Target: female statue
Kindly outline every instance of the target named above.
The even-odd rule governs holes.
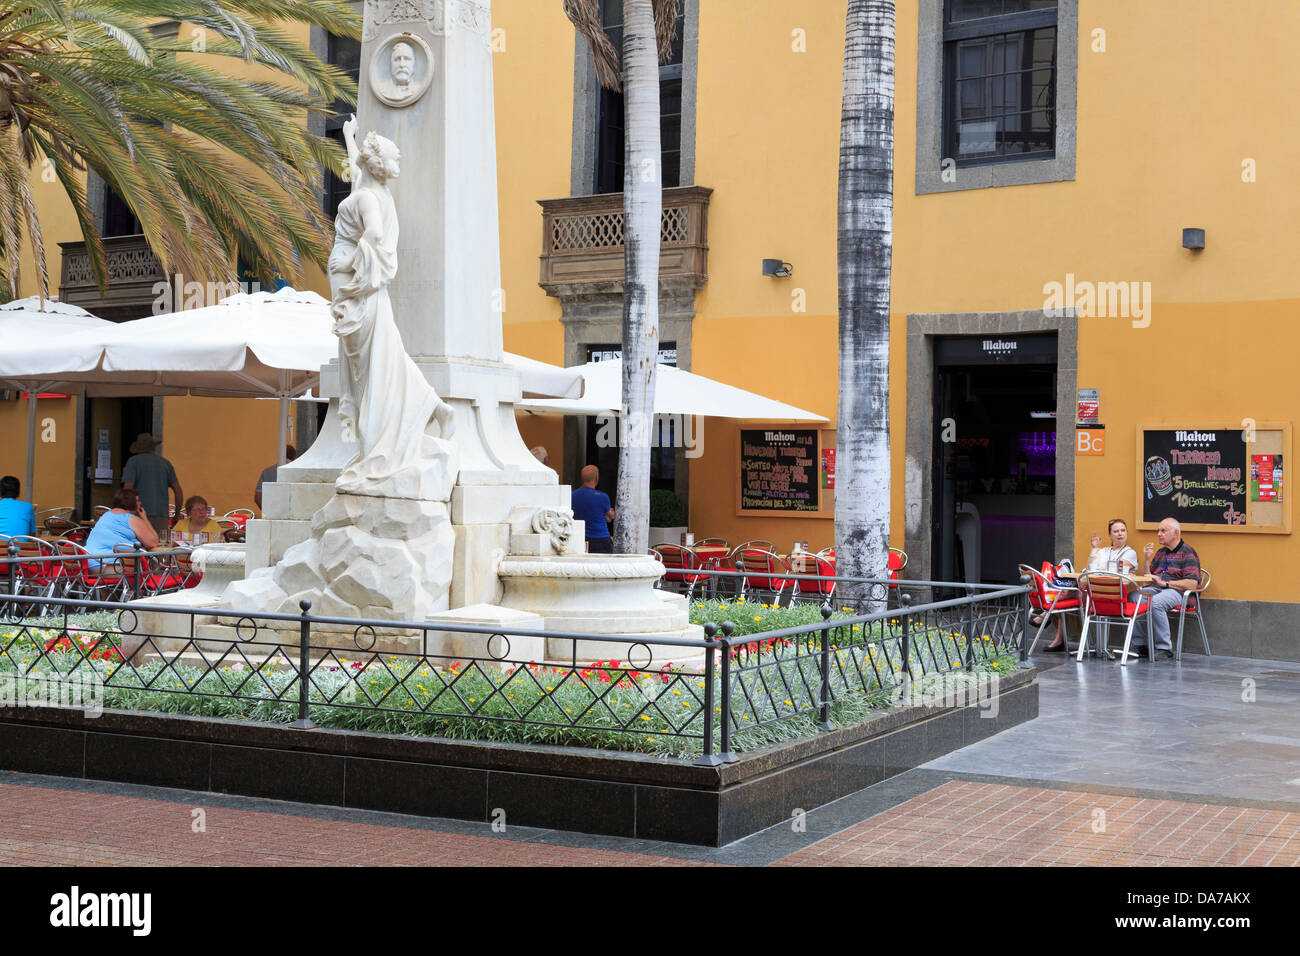
[[[430,459],[439,457],[434,439],[450,436],[453,429],[451,410],[437,395],[406,352],[394,320],[387,286],[397,272],[398,217],[388,182],[399,175],[399,151],[394,143],[371,130],[359,149],[356,142],[356,120],[353,116],[342,128],[352,171],[352,193],[341,202],[336,220],[336,238],[329,262],[334,334],[339,335],[340,395],[339,413],[345,439],[355,439],[361,446],[335,482],[339,492],[399,497],[424,497],[420,490],[429,488],[418,476]]]

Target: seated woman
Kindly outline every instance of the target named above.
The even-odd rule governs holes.
[[[1108,523],[1108,532],[1111,543],[1107,548],[1100,548],[1101,541],[1100,536],[1093,534],[1091,540],[1092,551],[1090,553],[1087,565],[1088,570],[1116,571],[1122,573],[1132,573],[1137,567],[1137,555],[1134,549],[1127,546],[1127,525],[1123,519],[1115,518]]]
[[[212,542],[223,542],[223,528],[211,517],[212,511],[207,502],[200,496],[195,495],[187,499],[185,503],[186,517],[179,519],[172,528],[173,542],[191,547]]]
[[[1100,547],[1102,538],[1094,533],[1091,537],[1091,549],[1086,568],[1092,571],[1117,571],[1121,573],[1132,573],[1137,567],[1137,556],[1135,550],[1127,545],[1127,524],[1122,518],[1114,518],[1107,524],[1111,545],[1105,548]],[[1064,616],[1058,616],[1056,638],[1046,649],[1051,652],[1061,650],[1065,647],[1064,626]],[[1034,624],[1041,623],[1041,616],[1034,618]],[[1074,582],[1056,582],[1070,584]]]
[[[110,510],[102,515],[91,531],[85,543],[85,549],[93,555],[111,553],[118,544],[134,547],[138,543],[146,548],[156,547],[159,542],[158,534],[151,524],[136,490],[132,488],[124,488],[117,491],[112,500]],[[99,569],[101,560],[91,558],[88,562],[92,568]]]

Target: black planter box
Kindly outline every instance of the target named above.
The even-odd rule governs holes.
[[[1038,715],[1038,688],[1032,668],[1002,677],[993,697],[963,706],[907,706],[885,711],[863,723],[742,754],[737,762],[715,767],[696,766],[689,761],[579,748],[422,738],[331,729],[297,730],[282,725],[110,710],[96,718],[57,708],[0,708],[0,769],[123,782],[454,819],[492,822],[712,846],[722,846],[1031,719]]]

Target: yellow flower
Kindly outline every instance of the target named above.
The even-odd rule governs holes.
[[[642,714],[640,717],[643,721],[650,721],[651,717],[647,715]]]
[[[791,700],[786,700],[785,699],[784,704],[788,706],[794,706]]]
[[[761,616],[759,615],[755,615],[754,618],[755,621],[761,621]]]

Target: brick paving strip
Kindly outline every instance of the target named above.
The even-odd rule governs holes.
[[[99,793],[0,783],[0,865],[61,866],[351,866],[355,865],[412,866],[639,866],[694,865],[694,861],[645,854],[519,841],[502,837],[459,834],[427,829],[372,824]],[[193,808],[204,809],[206,832],[192,832]]]
[[[804,866],[909,865],[956,866],[1076,865],[1093,866],[1295,866],[1300,863],[1300,813],[1225,805],[956,780],[941,785],[781,859],[776,865]]]
[[[446,831],[434,820],[413,826],[304,815],[285,805],[272,812],[215,805],[200,794],[182,800],[0,782],[0,865],[69,866],[666,866],[724,862],[809,866],[895,865],[1296,866],[1300,861],[1300,812],[957,779],[949,780],[783,857],[776,843],[797,839],[786,825],[722,850],[642,843],[634,852],[608,848],[613,839],[569,834],[571,845],[534,839],[525,828],[507,836]],[[766,839],[773,846],[746,859],[746,845]],[[195,808],[203,808],[205,832],[192,832]]]

